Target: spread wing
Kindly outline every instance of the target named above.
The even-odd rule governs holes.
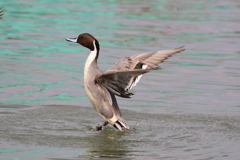
[[[127,91],[129,90],[127,88],[129,84],[129,80],[133,77],[136,77],[145,73],[149,72],[149,70],[144,69],[136,69],[134,70],[127,70],[121,71],[117,70],[113,71],[114,70],[110,71],[109,70],[104,72],[103,73],[101,76],[96,78],[95,83],[106,88],[109,91],[115,95],[125,98],[130,98],[131,94],[132,95],[134,94]]]
[[[128,57],[125,57],[121,59],[108,70],[124,70],[141,69],[145,67],[147,67],[147,69],[153,69],[159,66],[157,65],[162,62],[166,59],[174,54],[186,50],[182,48],[184,47],[184,46],[173,49],[165,50],[160,50],[155,52],[151,52],[143,53],[132,55]],[[144,65],[146,66],[143,66]]]
[[[130,96],[134,94],[127,91],[129,90],[138,83],[142,75],[143,74],[149,72],[149,70],[156,69],[158,68],[158,64],[162,62],[173,54],[186,50],[182,47],[166,50],[162,50],[155,52],[142,53],[133,55],[128,57],[125,57],[121,59],[114,65],[108,70],[103,72],[101,76],[96,78],[95,83],[99,83],[112,93],[118,96],[125,98],[130,98]]]

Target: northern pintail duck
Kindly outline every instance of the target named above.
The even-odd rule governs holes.
[[[183,47],[172,49],[153,52],[143,53],[137,54],[122,58],[108,70],[102,71],[98,68],[97,61],[99,55],[100,47],[98,40],[89,33],[82,33],[76,38],[67,38],[66,41],[78,43],[86,48],[90,49],[90,54],[87,59],[85,64],[84,71],[84,86],[89,99],[91,103],[96,110],[99,114],[105,121],[102,125],[98,125],[95,129],[100,130],[109,123],[119,130],[122,131],[130,129],[129,127],[123,118],[121,113],[115,95],[123,98],[129,98],[134,94],[128,91],[138,83],[142,75],[150,71],[150,70],[158,68],[158,64],[162,62],[173,54],[184,51]]]

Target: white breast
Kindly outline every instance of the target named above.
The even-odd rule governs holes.
[[[89,68],[91,64],[95,59],[97,55],[97,51],[95,43],[95,41],[93,41],[94,49],[95,50],[91,51],[85,63],[84,70],[84,79],[85,81],[89,73]]]
[[[95,43],[95,41],[93,41],[94,49],[95,50],[91,51],[85,63],[84,70],[84,84],[86,92],[89,98],[89,99],[94,107],[95,107],[96,100],[95,99],[92,94],[90,89],[88,89],[92,86],[88,86],[92,83],[89,83],[89,80],[92,80],[89,78],[91,78],[89,74],[91,74],[91,70],[90,72],[89,68],[91,64],[95,59],[97,55],[97,51]]]

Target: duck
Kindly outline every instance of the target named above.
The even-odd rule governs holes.
[[[110,124],[114,126],[117,130],[122,131],[130,130],[130,128],[124,119],[121,112],[117,101],[116,96],[123,98],[132,98],[130,97],[135,94],[129,91],[138,83],[143,74],[147,74],[150,70],[154,70],[159,68],[159,64],[169,57],[176,53],[184,51],[184,46],[179,47],[174,49],[162,50],[151,52],[136,54],[121,58],[120,60],[115,63],[112,67],[105,71],[99,70],[97,62],[99,56],[100,48],[99,41],[92,35],[88,33],[83,33],[74,38],[66,38],[66,41],[80,44],[80,45],[89,49],[90,53],[85,63],[84,70],[84,87],[88,97],[92,105],[98,113],[105,121],[101,124],[96,126],[93,130],[102,130],[106,125]]]

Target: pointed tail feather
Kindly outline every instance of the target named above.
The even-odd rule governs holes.
[[[121,131],[129,130],[130,129],[124,120],[123,119],[121,120],[117,120],[114,124],[113,126],[117,129]]]

